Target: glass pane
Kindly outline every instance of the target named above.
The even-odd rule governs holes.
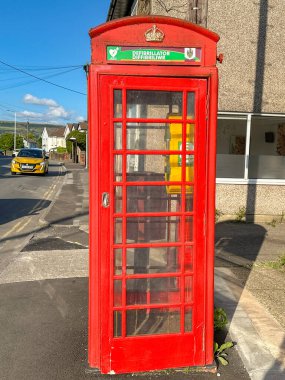
[[[185,157],[182,153],[181,155],[171,155],[165,156],[166,164],[165,170],[166,172],[166,176],[165,176],[167,181],[181,181],[182,179],[182,173],[183,157]],[[186,165],[185,170],[186,170],[185,179],[188,182],[193,182],[194,180],[194,156],[192,155],[186,155]],[[171,192],[175,191],[175,187],[172,189],[170,189],[170,193]]]
[[[182,144],[183,126],[184,124],[180,122],[182,118],[181,114],[172,114],[168,117],[174,121],[166,125],[167,129],[165,135],[167,149],[174,150],[182,150]],[[190,151],[194,151],[194,143],[195,125],[187,123],[186,128],[186,150]]]
[[[114,179],[117,183],[118,182],[122,181],[122,156],[120,155],[115,155],[114,158]]]
[[[169,114],[174,112],[182,114],[182,92],[158,91],[151,91],[129,90],[127,93],[127,117],[132,118],[141,118],[166,119]]]
[[[188,92],[187,95],[187,117],[193,119],[195,116],[195,93],[193,92]]]
[[[120,311],[114,311],[114,319],[113,323],[114,329],[114,337],[121,337],[122,335],[122,326],[121,328],[122,322],[122,312]]]
[[[138,274],[161,273],[180,272],[180,248],[176,247],[161,247],[157,248],[149,247],[144,248],[127,248],[127,274]]]
[[[193,210],[193,194],[194,190],[193,186],[187,186],[186,189],[186,204],[185,208],[186,212],[192,212]]]
[[[120,249],[115,249],[114,252],[114,274],[117,275],[121,275],[122,273],[122,250]]]
[[[193,247],[191,246],[186,246],[185,249],[185,256],[184,260],[185,264],[185,271],[188,272],[192,272],[193,270]]]
[[[218,119],[217,142],[217,178],[244,178],[245,149],[247,121],[246,119]]]
[[[134,150],[182,150],[182,123],[174,122],[169,124],[163,123],[127,123],[127,149]],[[187,124],[187,142],[186,149],[190,151],[194,151],[194,124]],[[178,119],[181,120],[181,115],[172,114],[167,117],[174,120]]]
[[[186,277],[185,278],[185,303],[189,303],[193,302],[193,278],[189,276],[188,276]]]
[[[118,244],[121,244],[122,242],[122,219],[120,218],[116,218],[114,224],[114,242]]]
[[[114,194],[115,200],[115,212],[117,213],[121,213],[122,211],[122,187],[120,186],[116,186],[115,189],[115,196]]]
[[[181,210],[181,195],[173,194],[167,194],[166,190],[166,186],[127,186],[127,211],[132,213],[137,212],[176,212]]]
[[[157,123],[127,123],[127,149],[136,150],[163,150],[167,149],[165,142],[165,135],[167,128],[165,123],[161,124]]]
[[[182,181],[182,155],[127,155],[127,181],[169,181],[178,182]],[[185,177],[185,180],[192,183],[194,180],[193,155],[190,160],[188,160]],[[174,185],[168,189],[168,193],[180,193],[181,189],[176,187],[178,185]]]
[[[257,116],[253,117],[252,116],[249,164],[249,178],[260,179],[285,179],[285,117],[276,117]]]
[[[122,123],[114,123],[114,149],[122,149]]]
[[[114,116],[115,118],[119,118],[122,117],[122,90],[114,90]]]
[[[154,278],[132,279],[127,280],[127,305],[150,304],[160,304],[179,303],[181,299],[180,294],[179,281],[177,277],[165,277],[161,278]]]
[[[114,280],[114,306],[122,306],[122,281],[120,280]]]
[[[185,218],[185,241],[190,242],[194,241],[193,240],[193,217],[191,216],[189,216]]]
[[[160,334],[165,334],[180,333],[180,308],[174,308],[168,309],[164,308],[162,309],[148,309],[132,310],[128,310],[126,314],[127,330],[127,336],[153,335]]]
[[[127,181],[165,181],[165,170],[166,160],[163,155],[127,155]]]
[[[188,307],[189,308],[185,308],[185,315],[184,326],[185,332],[192,332],[193,318],[193,313],[192,308]]]
[[[147,217],[131,218],[127,218],[127,239],[128,243],[139,243],[162,242],[173,242],[180,241],[180,235],[178,229],[180,225],[180,217],[174,216],[169,217]]]

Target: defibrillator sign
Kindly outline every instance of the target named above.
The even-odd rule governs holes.
[[[133,47],[112,46],[107,46],[107,61],[156,61],[179,62],[190,62],[201,63],[201,48],[191,47],[176,48],[172,47],[160,48]]]

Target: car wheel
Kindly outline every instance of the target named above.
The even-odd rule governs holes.
[[[16,175],[16,173],[11,171],[11,175]]]

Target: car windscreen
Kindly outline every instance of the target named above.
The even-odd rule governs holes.
[[[43,155],[41,151],[33,150],[22,150],[18,153],[18,157],[22,157],[39,158],[43,158]]]

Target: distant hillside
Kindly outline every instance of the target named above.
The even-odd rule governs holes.
[[[52,128],[56,128],[64,126],[62,125],[50,124],[46,124],[34,123],[30,122],[29,125],[29,132],[34,134],[36,138],[40,137],[44,128],[47,127]],[[0,121],[0,134],[7,133],[14,133],[14,121]],[[17,122],[16,124],[16,128],[17,134],[22,135],[20,136],[26,137],[27,131],[27,123],[25,122]]]

